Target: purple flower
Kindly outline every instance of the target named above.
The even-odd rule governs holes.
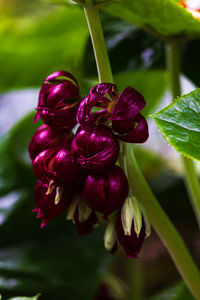
[[[145,119],[139,112],[145,107],[146,103],[143,96],[139,92],[134,89],[130,87],[125,88],[122,93],[118,97],[117,89],[114,84],[106,83],[102,83],[92,88],[87,98],[84,99],[80,104],[77,114],[77,121],[85,130],[94,132],[99,124],[104,122],[108,120],[112,120],[112,127],[115,132],[120,140],[131,143],[142,143],[146,141],[148,137],[148,127],[147,123]]]
[[[130,87],[126,87],[123,91],[119,96],[113,108],[110,118],[112,120],[118,120],[118,121],[130,119],[134,118],[141,110],[145,107],[146,103],[143,96],[137,91]]]
[[[68,136],[66,135],[68,134],[62,134],[58,135],[58,133],[54,131],[48,126],[44,124],[37,129],[30,142],[28,148],[29,154],[31,159],[34,160],[37,155],[44,150],[55,147],[58,144],[70,144],[72,140],[72,137]]]
[[[92,88],[87,98],[83,99],[79,106],[77,114],[77,120],[80,125],[87,131],[91,131],[95,130],[95,127],[99,125],[101,123],[108,119],[109,116],[113,106],[117,99],[117,88],[114,84],[108,83],[104,83],[97,85]],[[95,112],[93,110],[96,108],[101,108],[101,109]]]
[[[110,129],[104,125],[99,125],[94,132],[89,132],[83,129],[79,128],[78,132],[74,138],[72,145],[72,156],[75,162],[79,163],[83,167],[92,172],[97,172],[105,170],[111,167],[115,163],[118,158],[119,154],[119,144],[116,138],[113,134],[111,129]]]
[[[38,104],[37,111],[34,121],[37,121],[39,117],[49,126],[54,130],[59,131],[70,131],[76,124],[76,115],[80,100],[80,91],[78,83],[73,75],[65,71],[57,71],[48,76],[45,80],[42,86],[40,91]]]
[[[132,143],[143,143],[149,138],[148,125],[146,120],[141,114],[137,114],[134,118],[130,119],[122,120],[116,120],[112,121],[112,127],[115,132],[118,133],[118,138],[123,141],[125,142]]]
[[[105,219],[112,213],[122,205],[128,194],[128,183],[124,170],[117,166],[112,167],[107,173],[102,174],[90,174],[86,179],[83,192],[83,196],[87,205],[92,209],[103,214]]]
[[[74,221],[78,231],[78,235],[80,236],[84,236],[90,234],[92,231],[95,225],[97,224],[98,220],[96,215],[94,211],[93,210],[87,220],[83,221],[80,221],[79,218],[79,210],[77,206],[74,217]]]
[[[112,127],[115,132],[118,133],[118,138],[123,141],[131,143],[143,143],[147,140],[149,135],[148,132],[148,125],[144,117],[139,113],[144,107],[146,103],[143,96],[138,92],[134,89],[128,86],[120,95],[112,111],[110,118],[112,121]]]
[[[34,199],[35,207],[34,211],[38,213],[37,217],[42,219],[41,228],[42,228],[48,224],[52,219],[62,214],[68,207],[71,201],[72,197],[72,195],[69,190],[64,189],[60,198],[60,200],[56,205],[55,203],[56,193],[56,189],[55,189],[49,194],[47,194],[47,189],[42,183],[40,180],[38,180],[35,189]]]
[[[85,176],[85,170],[80,166],[73,162],[71,156],[71,148],[68,146],[60,148],[50,149],[45,150],[38,154],[33,163],[33,169],[34,175],[44,183],[48,185],[48,184],[53,181],[54,185],[62,187],[67,187],[72,190],[76,189],[77,190],[81,190],[84,182]]]
[[[118,240],[121,245],[124,249],[126,253],[126,257],[129,258],[137,258],[137,256],[140,251],[143,244],[144,240],[146,236],[146,233],[144,220],[142,220],[142,227],[138,237],[135,231],[134,225],[134,221],[132,221],[131,231],[131,235],[125,235],[121,218],[121,213],[119,213],[116,223],[116,228]]]

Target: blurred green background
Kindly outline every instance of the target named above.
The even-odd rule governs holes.
[[[51,2],[36,0],[0,0],[0,64],[1,68],[0,87],[0,254],[0,290],[3,300],[13,296],[21,295],[32,296],[41,291],[41,300],[116,299],[139,299],[141,292],[146,299],[157,300],[171,299],[187,300],[194,299],[182,283],[165,249],[154,232],[146,243],[138,261],[126,261],[123,253],[113,256],[106,252],[103,245],[104,224],[95,230],[90,237],[78,237],[74,226],[62,216],[55,220],[44,229],[40,230],[40,222],[31,211],[33,207],[33,191],[36,180],[32,173],[31,165],[27,152],[28,143],[39,124],[32,124],[40,85],[47,75],[57,70],[67,70],[73,73],[79,81],[83,98],[87,94],[91,86],[97,82],[97,73],[90,38],[82,9],[76,5],[60,1]],[[154,36],[126,21],[113,16],[104,11],[101,16],[115,82],[121,91],[129,85],[139,90],[145,96],[147,103],[144,113],[149,119],[151,138],[143,147],[136,147],[136,154],[143,171],[164,208],[176,224],[197,261],[200,265],[198,253],[200,249],[200,242],[196,224],[181,177],[181,170],[177,154],[165,143],[155,128],[149,114],[170,101],[167,74],[165,68],[165,44]],[[196,39],[183,45],[182,50],[183,88],[187,90],[199,85],[199,61],[200,41]],[[163,289],[168,289],[156,296]]]

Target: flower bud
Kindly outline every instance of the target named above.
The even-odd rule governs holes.
[[[113,166],[107,173],[101,174],[90,174],[87,178],[85,182],[83,193],[84,199],[87,205],[92,209],[103,214],[106,219],[110,213],[112,213],[122,205],[128,194],[128,183],[124,170],[117,166]]]
[[[85,171],[82,167],[73,162],[71,158],[71,150],[69,146],[58,149],[59,148],[52,149],[48,149],[38,154],[38,155],[33,162],[33,171],[35,176],[43,182],[47,184],[53,180],[54,185],[61,187],[67,187],[71,189],[81,190],[82,189],[85,177],[86,176]]]
[[[121,219],[125,235],[129,235],[130,237],[131,233],[132,224],[134,221],[134,227],[137,237],[139,236],[141,230],[142,224],[142,215],[139,204],[136,198],[137,197],[131,196],[133,197],[127,197],[121,209]]]
[[[72,143],[72,154],[73,160],[79,164],[86,169],[92,172],[99,172],[107,169],[114,165],[114,164],[118,158],[119,154],[119,143],[115,137],[112,133],[111,129],[103,125],[99,125],[96,129],[96,131],[91,133],[83,129],[79,130]]]
[[[116,225],[116,216],[113,216],[111,220],[109,220],[109,222],[106,228],[104,236],[104,243],[105,249],[112,253],[112,254],[118,249],[115,249],[116,247],[117,240]],[[116,250],[114,251],[113,251],[114,249]]]
[[[55,144],[59,138],[58,134],[54,131],[50,129],[51,128],[44,124],[37,129],[30,142],[28,148],[29,154],[31,159],[34,160],[37,155],[44,150],[51,147],[55,145]]]
[[[97,223],[98,221],[97,216],[94,211],[91,210],[85,203],[81,198],[80,195],[76,195],[70,205],[67,216],[67,220],[73,220],[77,228],[79,236],[83,236],[91,233],[94,227]]]
[[[42,219],[42,221],[41,228],[42,228],[48,224],[52,219],[60,215],[66,210],[70,203],[72,198],[72,195],[69,190],[64,189],[57,204],[56,203],[55,198],[56,200],[56,189],[55,189],[49,194],[47,194],[47,189],[42,183],[39,179],[36,185],[34,197],[35,208],[36,209],[32,210],[38,213],[37,217]]]
[[[67,72],[63,71],[57,71],[48,76],[45,80],[40,91],[38,104],[36,117],[35,117],[34,121],[37,121],[39,117],[51,128],[56,131],[70,131],[76,124],[76,115],[80,100],[80,90],[77,82],[73,75]]]
[[[145,230],[145,224],[143,218],[142,221],[142,226],[140,231],[139,236],[137,234],[135,230],[134,220],[133,218],[132,223],[130,235],[126,235],[124,229],[121,216],[121,213],[120,213],[117,218],[116,227],[118,240],[121,245],[124,249],[126,253],[126,257],[129,258],[137,258],[137,256],[140,251],[144,241],[146,233]]]

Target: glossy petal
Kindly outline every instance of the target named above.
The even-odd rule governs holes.
[[[117,121],[112,121],[112,126],[115,132],[116,132],[123,135],[118,136],[119,139],[125,142],[132,143],[144,143],[148,138],[149,137],[148,126],[146,119],[140,114],[138,114],[135,118],[127,120]]]
[[[112,99],[117,97],[117,89],[115,85],[114,84],[106,83],[102,83],[92,88],[87,98],[83,99],[83,100],[80,104],[77,114],[77,120],[80,125],[86,130],[91,131],[95,130],[95,127],[106,120],[109,116],[108,108],[109,104],[114,100]],[[92,111],[95,107],[102,108],[101,110],[94,112]]]
[[[41,181],[38,181],[36,185],[35,190],[34,199],[35,207],[34,211],[38,213],[37,217],[42,219],[42,223],[41,226],[42,227],[46,226],[53,218],[57,217],[63,213],[67,208],[71,202],[72,196],[71,192],[65,189],[58,204],[55,204],[55,202],[56,190],[54,189],[51,194],[46,195],[47,189],[44,185],[43,185]]]
[[[112,113],[110,117],[111,120],[123,120],[130,119],[134,117],[144,108],[146,103],[143,96],[137,91],[130,87],[125,88],[118,98],[116,103],[112,111]]]
[[[92,174],[88,176],[85,182],[83,194],[86,204],[92,209],[103,214],[105,218],[112,213],[122,205],[126,198],[128,194],[128,183],[124,170],[117,166],[115,166],[106,173],[97,175],[92,175]]]
[[[55,180],[58,186],[64,187],[68,187],[74,190],[78,191],[82,190],[86,174],[85,170],[79,165],[72,161],[71,154],[71,149],[69,148],[61,148],[57,153],[54,158],[51,165],[51,162],[48,169],[56,176]]]
[[[48,76],[45,80],[42,86],[40,91],[37,109],[37,113],[34,121],[37,121],[38,117],[39,117],[49,126],[54,130],[59,131],[69,131],[75,126],[76,122],[76,115],[80,100],[80,92],[78,84],[75,78],[70,73],[62,71],[58,71]]]
[[[78,163],[86,169],[93,172],[99,172],[107,169],[111,167],[115,163],[118,158],[119,154],[119,144],[117,140],[114,136],[112,132],[108,127],[102,125],[97,127],[95,132],[92,133],[80,128],[72,143],[72,156],[74,161]]]
[[[72,137],[65,135],[67,134],[58,135],[58,133],[54,131],[48,126],[44,124],[37,129],[30,142],[28,148],[29,154],[31,159],[34,160],[37,155],[45,149],[54,147],[58,144],[69,144],[71,143]]]
[[[120,212],[117,218],[116,227],[118,239],[120,243],[124,249],[126,253],[126,257],[129,258],[137,258],[137,256],[140,251],[144,241],[145,237],[145,224],[143,219],[142,227],[138,238],[137,235],[136,235],[134,227],[134,223],[132,223],[131,231],[131,235],[129,236],[124,234],[124,231],[121,219],[121,215]]]
[[[35,176],[43,182],[43,184],[47,184],[48,186],[49,181],[53,178],[51,177],[53,176],[49,177],[48,170],[48,165],[54,156],[56,152],[56,151],[51,149],[47,149],[39,153],[34,160],[32,166],[33,164],[33,172]]]

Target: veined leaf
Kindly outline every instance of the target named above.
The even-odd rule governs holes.
[[[147,29],[152,30],[164,36],[179,35],[194,36],[192,35],[199,36],[200,34],[200,21],[192,16],[192,14],[178,4],[178,0],[142,0],[138,1],[132,0],[125,0],[118,4],[114,4],[110,6],[105,8],[108,12],[126,21]]]
[[[190,93],[179,98],[170,105],[153,115],[153,118],[161,132],[169,144],[173,146],[177,151],[186,156],[200,161],[200,149],[199,145],[200,135],[200,88]]]

